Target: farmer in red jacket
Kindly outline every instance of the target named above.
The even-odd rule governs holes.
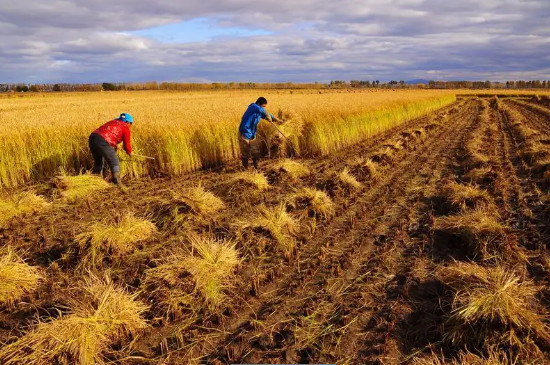
[[[122,113],[118,118],[106,123],[94,131],[89,138],[89,146],[94,159],[94,166],[92,170],[92,174],[101,174],[103,167],[104,160],[106,160],[111,170],[114,184],[121,186],[120,169],[120,163],[116,151],[118,144],[122,142],[126,152],[130,157],[132,153],[131,140],[130,142],[131,134],[130,128],[133,122],[133,118],[130,114]]]

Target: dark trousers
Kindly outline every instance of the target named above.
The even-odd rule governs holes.
[[[120,171],[120,165],[118,157],[115,151],[103,137],[97,134],[92,133],[89,138],[89,147],[91,152],[94,159],[94,166],[92,170],[92,174],[101,174],[103,168],[104,160],[106,160],[113,174]]]
[[[258,138],[250,139],[246,139],[243,135],[239,133],[239,143],[241,154],[242,163],[245,168],[247,168],[250,157],[252,157],[254,167],[257,168],[261,153],[260,146],[260,142]]]

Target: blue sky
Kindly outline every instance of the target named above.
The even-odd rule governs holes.
[[[132,34],[152,39],[164,43],[206,42],[208,41],[235,38],[249,37],[261,35],[268,35],[272,33],[263,29],[258,29],[246,28],[235,26],[219,26],[215,18],[201,17],[177,23],[168,24],[136,31],[130,32]]]
[[[158,81],[211,82],[218,81],[295,82],[328,81],[333,79],[404,80],[423,78],[440,80],[459,79],[483,80],[532,79],[550,79],[550,1],[546,0],[408,0],[340,0],[336,2],[313,0],[264,0],[260,2],[241,0],[187,0],[183,2],[120,0],[115,2],[104,0],[27,0],[23,2],[0,0],[0,82],[101,82]]]

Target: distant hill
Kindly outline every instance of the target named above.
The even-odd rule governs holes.
[[[430,80],[424,79],[412,79],[414,80],[409,80],[404,83],[408,84],[412,84],[410,85],[419,84],[428,84]]]

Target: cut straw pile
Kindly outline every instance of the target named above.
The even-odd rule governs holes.
[[[343,171],[336,175],[340,183],[347,189],[353,191],[361,190],[364,186],[350,173],[348,168],[345,168]]]
[[[91,266],[95,268],[101,267],[104,258],[107,256],[118,259],[127,253],[133,250],[137,242],[147,239],[158,230],[156,226],[148,220],[136,217],[132,213],[128,213],[114,221],[94,223],[83,232],[76,236],[75,240],[79,247],[79,252],[82,257],[81,266],[86,267]]]
[[[192,313],[200,311],[206,303],[208,308],[215,309],[221,306],[225,297],[224,293],[231,285],[235,268],[240,262],[239,255],[234,242],[192,235],[187,238],[191,246],[189,250],[178,250],[173,252],[170,257],[162,262],[158,267],[147,270],[142,285],[144,294],[155,302],[160,312],[167,317],[178,318],[186,312]]]
[[[502,255],[504,252],[504,247],[498,239],[502,239],[505,231],[507,227],[501,223],[497,212],[491,209],[481,208],[478,207],[473,209],[465,210],[455,215],[435,218],[433,226],[435,230],[437,230],[453,234],[459,237],[469,246],[473,249],[475,254],[481,255],[481,257],[486,257],[489,255]]]
[[[70,312],[55,319],[42,320],[31,330],[25,335],[13,343],[6,345],[0,349],[0,362],[5,365],[25,364],[32,365],[70,364],[87,365],[93,364],[100,365],[108,363],[103,354],[110,345],[136,333],[147,326],[143,316],[148,307],[137,301],[134,295],[128,294],[123,288],[115,286],[109,278],[101,279],[90,277],[84,283],[82,287],[83,295],[69,305]]]
[[[277,173],[287,175],[291,180],[295,181],[303,177],[310,175],[311,172],[309,168],[303,164],[291,159],[284,159],[277,162],[272,166],[271,170]]]
[[[108,183],[99,176],[85,174],[83,175],[70,176],[66,175],[58,176],[55,180],[56,187],[60,190],[61,197],[65,200],[71,202],[88,195],[95,191],[105,189],[110,187],[110,184]]]
[[[479,207],[483,207],[491,204],[492,200],[486,190],[483,190],[475,186],[462,184],[452,181],[443,186],[442,192],[444,197],[449,201],[449,203],[461,209]]]
[[[286,211],[285,203],[270,209],[262,205],[255,213],[245,220],[240,220],[235,224],[241,229],[251,228],[254,229],[262,229],[269,233],[272,238],[276,240],[280,247],[287,257],[291,255],[295,248],[296,242],[295,237],[298,227],[296,220]]]
[[[334,204],[328,195],[322,191],[306,187],[299,190],[288,197],[288,204],[295,209],[306,209],[311,216],[317,217],[330,218],[335,214],[335,209]]]
[[[8,221],[17,216],[20,216],[25,214],[34,213],[47,209],[50,205],[45,198],[42,197],[29,192],[19,193],[5,199],[0,199],[0,227],[3,227]]]
[[[212,219],[220,212],[225,209],[225,203],[213,193],[204,189],[201,185],[186,189],[180,192],[173,192],[171,198],[160,202],[157,218],[162,226],[180,229],[186,229],[190,221],[200,221]]]
[[[0,305],[6,305],[13,308],[13,305],[27,294],[32,292],[37,289],[40,281],[43,277],[38,268],[26,264],[15,252],[13,248],[8,247],[1,250],[0,255]]]
[[[269,184],[267,178],[263,173],[255,172],[244,171],[239,173],[233,174],[231,178],[228,181],[229,184],[245,184],[253,187],[261,191],[265,190],[269,188]]]
[[[532,281],[523,278],[501,266],[485,267],[469,263],[457,263],[439,270],[437,278],[452,290],[452,312],[445,326],[444,339],[456,345],[472,346],[489,349],[495,346],[528,356],[532,353],[539,352],[537,344],[550,345],[550,335],[541,310],[536,303],[535,297],[538,289]]]

